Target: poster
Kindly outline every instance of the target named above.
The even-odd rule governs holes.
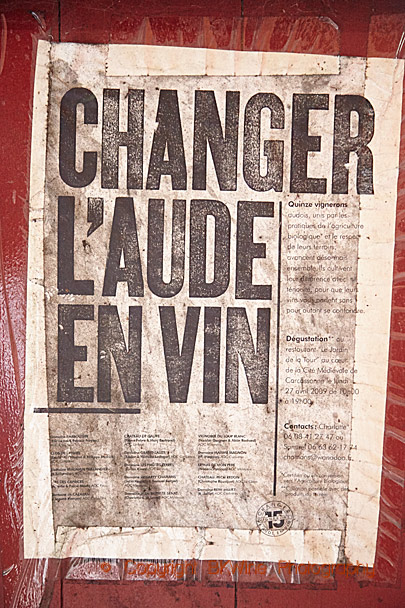
[[[403,70],[403,61],[395,60],[115,45],[39,43],[34,98],[30,200],[24,484],[25,557],[189,558],[334,563],[343,559],[373,564],[377,532],[386,387]]]

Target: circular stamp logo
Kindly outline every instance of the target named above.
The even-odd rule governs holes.
[[[264,533],[271,536],[278,536],[287,532],[291,527],[294,519],[292,510],[283,502],[275,500],[262,505],[257,512],[256,519],[257,527]]]

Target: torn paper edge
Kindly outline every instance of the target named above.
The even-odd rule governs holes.
[[[54,551],[54,543],[48,420],[48,415],[34,413],[34,407],[47,405],[46,357],[45,340],[45,300],[43,236],[45,185],[47,118],[51,43],[44,41],[38,41],[38,46],[35,72],[31,150],[29,215],[27,290],[26,343],[26,380],[24,426],[24,475],[23,488],[24,556],[27,558],[52,555]]]
[[[390,96],[383,102],[385,106],[379,113],[384,123],[383,133],[384,143],[376,149],[370,142],[375,164],[380,167],[373,197],[360,196],[360,214],[359,223],[365,226],[360,235],[359,244],[357,308],[365,312],[356,314],[355,358],[354,367],[357,371],[354,387],[361,386],[361,392],[353,397],[351,443],[349,477],[348,512],[346,530],[345,555],[353,564],[355,560],[371,566],[374,562],[378,528],[388,365],[395,234],[396,209],[404,69],[404,62],[400,60],[373,58],[367,60],[365,88],[365,98],[374,100],[388,91]],[[380,210],[378,214],[374,212],[377,204]]]

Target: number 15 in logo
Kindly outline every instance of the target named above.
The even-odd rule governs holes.
[[[293,522],[293,514],[290,508],[284,503],[280,501],[273,501],[263,505],[257,512],[256,517],[257,526],[261,532],[271,536],[278,536],[285,533],[290,529]]]

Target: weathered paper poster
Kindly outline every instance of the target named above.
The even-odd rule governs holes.
[[[33,122],[29,247],[25,445],[25,549],[27,557],[64,556],[255,559],[269,561],[284,559],[329,563],[344,559],[373,563],[377,533],[386,385],[403,70],[403,62],[394,60],[148,47],[41,43],[38,51]]]

